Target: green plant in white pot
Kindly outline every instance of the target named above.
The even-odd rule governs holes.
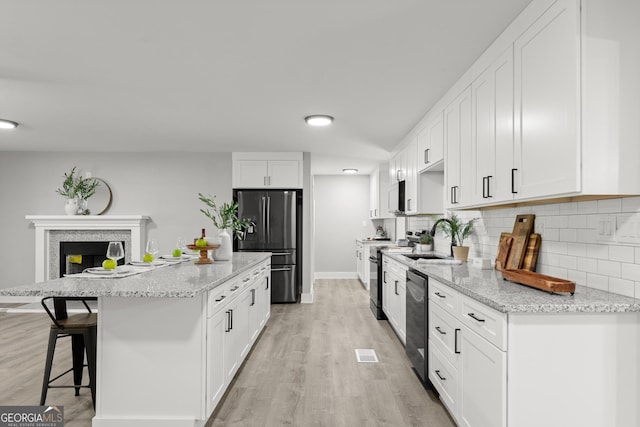
[[[76,173],[76,169],[75,165],[70,172],[64,174],[64,178],[62,188],[58,188],[55,192],[66,198],[65,211],[68,215],[78,215],[76,214],[87,215],[90,213],[87,205],[87,199],[94,194],[100,182],[93,178],[84,178]]]
[[[218,237],[221,239],[220,248],[216,250],[214,257],[217,260],[231,260],[233,248],[230,233],[240,240],[244,238],[246,231],[252,224],[250,220],[246,219],[239,219],[237,216],[237,203],[224,203],[220,206],[216,205],[215,196],[206,195],[198,193],[199,200],[203,202],[208,208],[199,210],[212,221],[214,225],[219,231]]]
[[[478,218],[474,218],[466,221],[454,213],[451,213],[449,217],[439,221],[439,227],[444,233],[452,239],[452,249],[454,258],[464,262],[468,259],[469,246],[464,246],[464,241],[472,232],[474,223]]]
[[[429,252],[433,251],[433,238],[429,233],[424,233],[419,236],[418,242],[416,246],[416,250],[419,252]]]

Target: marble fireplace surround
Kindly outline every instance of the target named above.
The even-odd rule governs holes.
[[[35,229],[35,281],[39,282],[57,278],[59,273],[60,241],[125,241],[125,261],[140,261],[146,240],[146,228],[150,217],[142,215],[89,215],[85,216],[47,215],[28,215],[24,217],[33,224]]]

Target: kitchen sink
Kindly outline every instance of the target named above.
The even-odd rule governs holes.
[[[425,254],[417,253],[411,253],[409,254],[401,254],[404,256],[413,260],[424,259],[442,260],[451,259],[450,257],[424,253]]]

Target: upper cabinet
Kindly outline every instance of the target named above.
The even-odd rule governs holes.
[[[467,87],[446,107],[444,113],[446,154],[445,173],[445,207],[451,209],[468,204],[470,199],[471,175],[470,167],[471,135],[471,88]]]
[[[579,5],[576,0],[558,1],[530,26],[514,43],[515,67],[515,142],[514,189],[518,199],[525,199],[580,192],[580,166],[581,158],[579,133],[580,79],[580,22]]]
[[[388,187],[389,183],[388,178],[388,167],[386,163],[380,165],[380,167],[375,169],[370,176],[370,219],[377,219],[394,217],[388,212]]]
[[[417,171],[420,172],[435,167],[443,161],[444,157],[444,118],[442,110],[434,109],[427,116],[424,127],[419,130],[417,134],[417,144],[416,163]]]
[[[233,165],[233,188],[303,188],[303,160],[302,153],[275,153],[232,153]]]

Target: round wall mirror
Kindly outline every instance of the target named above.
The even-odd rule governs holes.
[[[90,202],[89,207],[93,215],[100,215],[107,211],[111,204],[112,199],[112,195],[111,190],[109,186],[103,179],[99,178],[93,178],[100,183],[99,184],[96,190],[94,195],[90,198]]]

